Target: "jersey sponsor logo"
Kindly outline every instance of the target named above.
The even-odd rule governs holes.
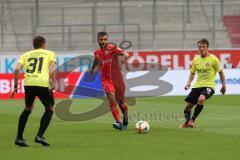
[[[209,69],[197,69],[198,74],[199,73],[206,74],[207,73]]]

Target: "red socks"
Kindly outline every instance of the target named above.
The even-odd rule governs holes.
[[[110,109],[114,118],[116,122],[120,123],[121,122],[120,119],[119,111],[118,106],[116,101],[109,101],[109,103]]]
[[[122,114],[125,116],[127,116],[128,112],[128,108],[126,104],[124,104],[120,106]]]

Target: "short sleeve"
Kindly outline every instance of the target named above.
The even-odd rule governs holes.
[[[18,63],[20,63],[23,67],[25,63],[25,55],[24,55],[20,56],[20,57],[18,61]]]
[[[52,62],[56,62],[56,58],[54,52],[50,52],[49,61],[49,62],[54,61]]]
[[[196,72],[196,67],[195,60],[194,58],[192,62],[191,73],[195,74]]]
[[[216,57],[215,56],[213,66],[216,71],[216,72],[220,72],[222,69],[221,64],[218,58]]]

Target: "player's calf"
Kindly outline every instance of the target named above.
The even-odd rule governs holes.
[[[193,123],[194,122],[201,112],[204,106],[204,101],[205,103],[206,99],[205,95],[203,95],[201,94],[198,99],[198,103],[195,108],[194,111],[192,118]]]
[[[111,111],[114,118],[117,123],[121,123],[120,118],[118,105],[116,100],[115,97],[114,93],[107,93],[107,97],[109,102],[109,106]]]
[[[31,111],[24,109],[24,110],[21,114],[19,118],[18,125],[17,137],[16,139],[24,140],[23,139],[23,133],[27,122],[28,118],[31,113]]]
[[[192,109],[194,105],[190,103],[187,103],[187,104],[184,110],[185,123],[189,123],[188,122],[191,118],[191,109]]]
[[[119,106],[123,115],[123,129],[127,129],[128,125],[128,108],[126,104],[124,103],[119,103]]]
[[[195,104],[187,103],[185,108],[184,111],[184,116],[185,120],[184,124],[180,125],[180,128],[188,128],[188,122],[190,121],[191,117],[191,110],[194,105]]]
[[[46,107],[45,112],[42,117],[40,122],[40,126],[37,134],[37,137],[43,137],[43,136],[49,125],[52,118],[53,112],[53,107]]]
[[[194,122],[201,112],[203,108],[203,105],[197,104],[194,110],[194,111],[192,118],[193,123]]]

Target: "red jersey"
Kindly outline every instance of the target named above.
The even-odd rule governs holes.
[[[123,50],[116,48],[116,49],[112,51],[108,51],[101,49],[95,50],[94,55],[98,62],[99,71],[101,72],[102,80],[103,81],[107,81],[115,83],[123,82],[123,77],[121,72],[121,68],[119,63],[118,58],[121,53],[121,55],[123,54]]]

